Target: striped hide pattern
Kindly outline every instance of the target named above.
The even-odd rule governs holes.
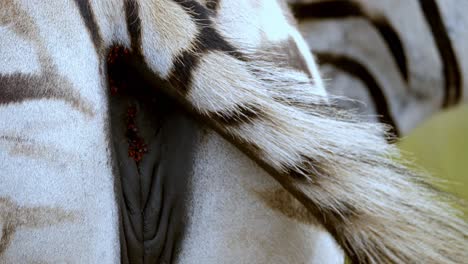
[[[329,80],[328,92],[352,98],[365,104],[356,103],[348,105],[372,117],[378,116],[379,121],[391,125],[399,136],[407,135],[415,126],[441,110],[449,108],[467,100],[468,74],[468,20],[462,13],[468,6],[468,2],[452,0],[387,0],[377,1],[355,0],[290,0],[291,6],[299,22],[299,27],[321,66],[322,77]]]
[[[454,200],[430,185],[426,176],[411,170],[400,161],[397,149],[385,140],[392,137],[389,126],[366,120],[341,106],[348,99],[327,95],[316,63],[284,2],[269,0],[7,0],[0,2],[0,151],[1,184],[0,189],[0,263],[341,263],[344,253],[355,263],[460,263],[467,259],[467,225],[450,205]]]

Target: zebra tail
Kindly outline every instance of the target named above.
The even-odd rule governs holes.
[[[260,62],[259,58],[253,58],[246,62],[215,52],[202,59],[197,77],[189,94],[184,94],[189,106],[216,130],[253,159],[274,177],[308,209],[334,237],[354,263],[462,263],[468,259],[467,240],[468,226],[460,217],[460,212],[452,208],[450,196],[435,189],[424,174],[413,171],[399,161],[400,155],[396,147],[388,143],[384,138],[389,128],[381,124],[363,121],[357,114],[339,109],[335,104],[336,98],[325,98],[310,92],[310,80],[305,74]]]

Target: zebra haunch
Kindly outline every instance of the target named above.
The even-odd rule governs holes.
[[[422,178],[394,160],[399,153],[383,139],[387,129],[381,125],[360,120],[354,115],[334,106],[335,99],[325,96],[322,81],[315,64],[293,22],[277,1],[225,1],[161,0],[109,0],[105,1],[6,1],[1,4],[2,46],[9,51],[1,54],[9,63],[1,68],[1,116],[7,126],[2,127],[2,171],[8,176],[1,190],[3,210],[10,212],[2,223],[8,237],[2,244],[2,256],[7,262],[62,261],[61,256],[69,256],[80,262],[116,262],[120,257],[118,244],[118,214],[128,211],[129,222],[145,229],[147,216],[141,217],[141,205],[129,206],[118,211],[114,175],[122,173],[122,168],[112,163],[112,156],[122,152],[111,143],[108,87],[105,74],[107,51],[116,44],[130,49],[136,57],[134,66],[149,85],[174,99],[176,105],[229,141],[272,176],[304,206],[307,210],[334,238],[354,262],[372,263],[389,262],[433,262],[456,263],[466,259],[466,224],[454,216],[454,212]],[[213,143],[215,136],[211,134],[195,165],[191,192],[196,202],[188,205],[188,230],[178,249],[162,250],[156,261],[205,262],[213,257],[229,261],[241,256],[241,232],[231,233],[222,229],[234,226],[227,201],[203,196],[199,193],[211,182],[197,182],[203,174],[219,174],[221,170],[206,166],[214,157],[205,153],[221,145],[221,151],[232,151],[226,143]],[[307,72],[282,64],[271,50],[274,46],[291,45],[291,40],[300,50]],[[280,197],[273,182],[263,183],[258,177],[263,172],[256,172],[252,182],[243,177],[239,185],[249,183],[236,198],[253,189],[251,197],[267,197],[266,192]],[[199,243],[204,231],[214,228],[215,240],[225,242],[226,248],[213,253],[217,245]],[[154,260],[145,251],[161,241],[142,238],[147,243],[133,251],[141,262]],[[282,256],[290,262],[304,261],[308,258],[306,245],[301,245],[301,250],[293,250]],[[67,247],[66,242],[90,233],[98,244]],[[45,255],[55,259],[37,260],[39,245],[45,241],[50,244]],[[221,225],[202,225],[213,214],[222,219]],[[175,194],[163,188],[161,199],[177,201]],[[185,126],[185,120],[173,117],[167,126]],[[177,236],[167,235],[162,247],[174,244]],[[46,226],[41,236],[27,228]],[[145,193],[143,184],[126,190]],[[268,262],[268,254],[257,256],[257,262]],[[203,206],[214,208],[224,213],[202,211]],[[170,143],[177,134],[167,133],[167,139]],[[163,222],[171,217],[172,208],[168,208],[169,218],[160,215]],[[24,217],[20,212],[29,212],[35,216]],[[266,245],[262,240],[248,243]],[[280,220],[271,219],[271,227]],[[68,10],[65,15],[54,10]],[[147,156],[158,155],[150,150]],[[247,224],[258,224],[252,219]],[[139,151],[138,137],[134,135]]]

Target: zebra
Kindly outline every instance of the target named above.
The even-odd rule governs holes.
[[[468,25],[468,20],[460,13],[468,6],[468,2],[427,0],[415,1],[364,1],[360,0],[344,1],[339,0],[327,1],[318,0],[314,1],[295,0],[289,1],[299,21],[299,27],[321,66],[321,73],[331,81],[327,86],[329,92],[351,98],[366,104],[351,104],[346,107],[355,107],[368,116],[393,127],[393,132],[400,136],[405,136],[417,125],[441,110],[448,109],[468,100],[468,95],[464,90],[468,85],[468,79],[463,77],[468,75],[468,51],[466,47],[468,33],[465,29]],[[324,36],[317,40],[316,35]],[[354,89],[348,88],[351,82]]]
[[[316,257],[315,262],[340,261],[342,254],[338,244],[355,263],[432,261],[456,264],[466,259],[466,224],[456,214],[423,179],[389,157],[398,157],[396,149],[385,141],[386,127],[373,122],[367,122],[335,105],[339,99],[327,96],[317,66],[284,3],[275,1],[116,0],[96,1],[13,1],[0,3],[1,58],[0,75],[1,160],[2,182],[0,193],[1,226],[0,257],[4,263],[82,262],[87,263],[206,262],[305,263]],[[120,76],[132,71],[138,76],[131,90],[113,86]],[[106,71],[113,67],[109,60],[131,67],[123,70],[116,66],[117,74]],[[114,51],[118,56],[107,56]]]

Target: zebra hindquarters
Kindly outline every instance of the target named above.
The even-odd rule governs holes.
[[[298,201],[257,165],[236,148],[216,133],[206,128],[202,128],[202,132],[198,140],[191,183],[191,194],[188,203],[188,220],[185,234],[176,263],[182,264],[199,263],[300,263],[319,263],[338,264],[344,262],[344,254],[328,232],[326,232]]]
[[[107,100],[96,50],[88,36],[77,9],[72,1],[55,1],[51,4],[38,4],[33,1],[24,1],[20,4],[13,1],[1,3],[0,21],[11,21],[6,24],[0,23],[0,58],[7,62],[0,67],[0,263],[117,263],[119,258],[118,214],[114,191],[115,187],[108,139],[107,118]],[[55,10],[68,10],[61,14]]]
[[[273,179],[237,149],[214,132],[198,124],[167,96],[159,92],[156,86],[146,82],[137,67],[133,68],[135,58],[130,50],[116,46],[111,53],[111,62],[107,68],[111,86],[110,106],[112,135],[118,168],[118,176],[122,181],[121,187],[122,202],[120,206],[123,226],[122,247],[122,263],[318,263],[343,263],[343,253],[332,238],[296,200]]]

